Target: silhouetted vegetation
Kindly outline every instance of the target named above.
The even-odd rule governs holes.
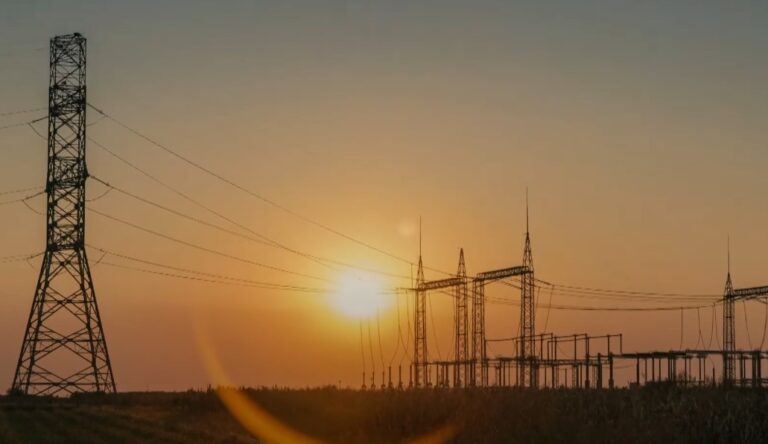
[[[298,390],[268,389],[249,389],[247,394],[260,405],[296,429],[329,442],[390,443],[417,437],[447,424],[455,425],[458,432],[451,442],[466,443],[523,442],[765,442],[768,435],[768,394],[765,390],[681,389],[671,386],[658,386],[640,389],[603,391],[552,390],[435,390],[363,392],[330,388]],[[257,442],[231,416],[213,391],[190,391],[181,393],[127,393],[115,395],[80,395],[68,399],[34,398],[15,396],[0,397],[0,443],[236,443]]]

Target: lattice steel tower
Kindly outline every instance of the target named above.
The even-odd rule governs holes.
[[[426,307],[427,292],[423,287],[425,281],[422,257],[420,252],[419,258],[415,290],[414,353],[413,372],[414,370],[414,380],[416,387],[424,387],[429,386],[429,380],[427,342]]]
[[[487,368],[485,338],[485,284],[483,280],[475,278],[472,282],[472,330],[471,334],[472,338],[472,362],[470,384],[476,386],[485,386],[487,383]]]
[[[85,249],[85,185],[88,175],[86,164],[86,38],[76,33],[54,37],[50,43],[49,109],[48,127],[47,206],[47,244],[12,386],[12,392],[43,395],[59,395],[80,392],[115,392],[115,385]]]
[[[730,242],[728,242],[728,269],[726,282],[724,291],[723,308],[723,381],[725,385],[732,384],[735,376],[735,358],[734,354],[735,348],[735,327],[734,323],[735,301],[735,293],[731,278],[730,269]]]
[[[528,206],[527,191],[526,194],[526,233],[523,260],[523,266],[530,270],[526,273],[521,275],[521,303],[520,318],[521,332],[519,357],[520,359],[520,382],[522,386],[536,387],[538,384],[538,372],[535,353],[535,306],[534,297],[535,287],[533,262],[529,228]]]
[[[455,287],[455,355],[454,378],[454,386],[461,387],[469,384],[469,367],[470,361],[469,350],[469,297],[466,268],[463,249],[461,248],[457,276],[460,282]]]

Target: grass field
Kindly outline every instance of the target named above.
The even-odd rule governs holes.
[[[519,442],[766,442],[768,438],[768,392],[763,390],[687,389],[660,386],[632,390],[594,391],[557,390],[432,390],[363,392],[330,388],[298,390],[255,389],[244,392],[253,400],[294,429],[328,442],[377,443],[404,442],[449,424],[456,428],[451,442],[470,443]],[[90,395],[64,399],[42,399],[0,397],[0,443],[235,443],[262,442],[252,436],[231,416],[214,391],[174,393],[127,393],[110,396]]]

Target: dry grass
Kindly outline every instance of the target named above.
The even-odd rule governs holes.
[[[633,390],[595,391],[546,390],[436,390],[363,392],[330,388],[299,390],[256,389],[247,391],[250,397],[289,425],[307,434],[332,442],[381,443],[403,442],[448,424],[456,425],[458,432],[452,442],[468,443],[523,442],[764,442],[768,439],[768,392],[763,390],[687,389],[660,386]],[[176,393],[128,393],[111,396],[88,395],[65,399],[0,398],[0,443],[237,443],[257,442],[228,414],[213,391]]]

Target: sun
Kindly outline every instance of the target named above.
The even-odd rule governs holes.
[[[385,293],[382,282],[377,277],[362,273],[347,273],[340,276],[334,289],[331,293],[329,299],[331,306],[339,312],[350,317],[359,318],[369,317],[375,315],[377,311],[389,305],[389,299]]]

